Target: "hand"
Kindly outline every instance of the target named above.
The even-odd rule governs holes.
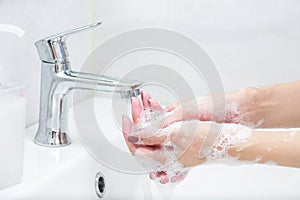
[[[171,127],[165,127],[158,136],[146,138],[140,138],[145,145],[139,145],[135,144],[139,139],[131,135],[132,129],[132,122],[128,117],[124,116],[123,119],[123,132],[125,140],[132,154],[134,154],[138,151],[162,163],[166,162],[166,158],[162,151],[163,144],[169,134],[170,142],[171,142],[178,147],[176,155],[177,160],[185,167],[189,167],[197,165],[205,161],[205,155],[201,155],[200,153],[203,147],[210,148],[215,144],[210,141],[215,141],[220,130],[213,130],[216,132],[210,135],[210,140],[204,144],[204,142],[209,131],[212,127],[217,128],[218,124],[211,122],[201,122],[197,120],[182,122],[177,122],[176,128]],[[140,121],[140,116],[143,109],[151,108],[151,110],[159,111],[163,110],[157,101],[153,100],[147,92],[143,92],[142,97],[143,107],[137,98],[132,98],[132,114],[133,122],[136,126]],[[165,183],[169,181],[177,181],[181,180],[185,177],[186,173],[178,173],[175,177],[171,177],[171,180],[168,180],[166,172],[163,171],[149,174],[152,179],[159,178],[161,183]]]
[[[160,146],[156,145],[148,146],[144,145],[140,145],[134,144],[137,142],[137,138],[131,136],[132,130],[133,125],[129,117],[128,117],[124,115],[122,121],[122,128],[125,141],[132,155],[135,155],[136,151],[143,152],[155,152],[161,148]],[[158,104],[158,102],[152,99],[151,98],[149,93],[143,91],[142,93],[142,97],[143,109],[142,106],[137,98],[132,98],[132,117],[134,125],[137,125],[140,121],[140,116],[144,107],[144,109],[151,108],[152,110],[163,111],[162,107]],[[170,180],[168,177],[167,172],[163,171],[159,171],[155,172],[150,172],[149,177],[153,180],[157,179],[163,184],[170,182],[170,181],[175,182],[182,180],[186,175],[186,173],[179,173],[174,177]],[[162,159],[157,159],[160,160]]]
[[[132,114],[133,124],[131,121],[128,117],[124,115],[123,117],[122,124],[123,133],[125,141],[130,151],[134,156],[137,151],[141,152],[145,152],[147,154],[150,152],[157,152],[162,147],[159,145],[140,145],[134,144],[137,142],[137,138],[130,135],[132,132],[133,125],[135,125],[139,124],[140,120],[140,116],[143,108],[145,109],[150,108],[155,111],[163,111],[162,107],[158,104],[158,102],[152,99],[151,98],[149,93],[143,91],[142,94],[142,98],[143,106],[142,106],[137,98],[132,98]],[[157,179],[163,184],[170,182],[176,182],[182,180],[183,180],[187,173],[178,173],[173,177],[170,180],[166,171],[155,171],[157,172],[152,172],[149,174],[150,178],[154,180]],[[164,161],[156,156],[156,159],[160,160],[162,162]]]

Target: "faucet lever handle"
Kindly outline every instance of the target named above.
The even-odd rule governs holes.
[[[68,62],[68,53],[66,44],[66,40],[70,35],[81,32],[87,30],[95,28],[103,23],[99,22],[98,22],[96,23],[90,24],[85,26],[74,29],[64,32],[51,36],[45,38],[36,42],[35,41],[35,45],[39,54],[40,59],[45,62],[52,63],[64,63]]]
[[[101,22],[98,22],[91,24],[77,28],[67,31],[60,33],[56,35],[51,36],[45,39],[52,40],[60,40],[64,42],[65,42],[68,36],[91,29],[95,28],[103,23]]]

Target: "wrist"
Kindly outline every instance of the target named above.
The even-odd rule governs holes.
[[[247,87],[232,93],[230,93],[230,97],[229,102],[232,104],[236,104],[237,106],[237,111],[239,116],[239,120],[237,123],[252,127],[260,127],[264,124],[265,114],[268,109],[269,103],[269,96],[270,92],[263,88],[257,87]]]
[[[238,124],[223,124],[222,131],[218,140],[214,146],[211,150],[209,155],[205,157],[207,161],[215,161],[234,160],[238,160],[240,151],[242,151],[242,147],[249,142],[253,132],[253,130],[249,127]]]

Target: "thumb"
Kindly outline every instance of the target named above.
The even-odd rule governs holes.
[[[136,150],[136,146],[128,140],[128,138],[132,131],[132,123],[130,119],[130,118],[125,115],[123,115],[122,120],[122,128],[123,136],[128,147],[131,153],[134,154]]]

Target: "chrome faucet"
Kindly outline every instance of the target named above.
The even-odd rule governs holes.
[[[90,29],[98,26],[102,23],[100,22],[82,27],[49,37],[40,40],[35,43],[41,62],[41,78],[40,101],[39,126],[36,134],[34,140],[35,143],[43,146],[54,147],[58,147],[67,145],[71,143],[68,133],[68,103],[71,97],[70,92],[76,89],[93,90],[107,92],[115,92],[120,93],[121,97],[126,98],[139,95],[140,91],[141,82],[133,81],[120,81],[115,78],[88,73],[72,71],[67,51],[66,40],[69,35]]]

